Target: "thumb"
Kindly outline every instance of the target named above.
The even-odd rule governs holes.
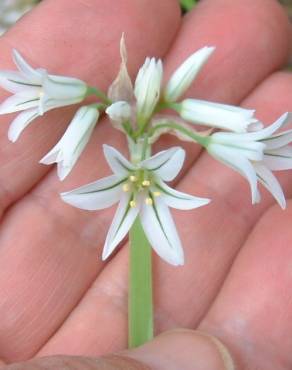
[[[140,347],[104,357],[98,359],[86,357],[70,356],[57,356],[40,358],[25,362],[4,366],[1,370],[70,370],[76,369],[81,370],[183,370],[235,370],[233,362],[229,353],[223,344],[217,339],[201,332],[181,329],[161,334],[151,341]]]
[[[236,370],[230,354],[225,346],[215,337],[199,331],[195,331],[184,329],[179,329],[167,332],[160,335],[150,342],[138,348],[123,352],[122,354],[148,365],[151,370],[229,370]]]

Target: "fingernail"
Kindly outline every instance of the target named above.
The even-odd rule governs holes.
[[[165,333],[157,337],[152,341],[138,348],[127,351],[122,354],[148,365],[151,369],[160,370],[235,370],[233,361],[229,352],[222,342],[216,338],[205,333],[182,329]]]

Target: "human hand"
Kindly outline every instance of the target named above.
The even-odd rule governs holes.
[[[125,246],[105,265],[99,258],[111,215],[109,211],[93,213],[77,210],[61,202],[58,193],[86,183],[109,173],[101,152],[101,143],[108,143],[122,150],[125,146],[121,136],[102,120],[74,171],[64,183],[59,182],[54,171],[38,164],[39,159],[55,144],[69,122],[73,109],[49,113],[26,130],[16,145],[7,141],[7,129],[12,117],[5,117],[0,128],[1,151],[0,160],[0,202],[2,213],[0,236],[0,324],[1,358],[6,362],[59,354],[96,356],[126,348],[127,327],[127,250]],[[10,66],[11,47],[18,48],[33,65],[41,65],[53,73],[76,76],[102,88],[106,87],[116,75],[120,61],[118,47],[121,34],[125,32],[129,56],[129,68],[133,76],[147,55],[165,56],[166,78],[186,56],[205,45],[215,45],[217,49],[188,93],[191,97],[242,105],[257,109],[259,118],[269,123],[285,111],[292,111],[292,78],[288,72],[274,72],[285,63],[289,52],[290,30],[287,20],[275,0],[234,1],[230,0],[205,0],[181,21],[177,2],[168,0],[135,2],[124,0],[114,5],[106,1],[92,1],[46,0],[20,22],[0,40],[2,70]],[[202,330],[218,337],[227,345],[240,369],[287,369],[291,367],[290,291],[292,286],[289,258],[292,254],[289,246],[292,235],[289,228],[292,210],[281,211],[267,193],[257,207],[251,207],[248,186],[241,177],[203,153],[194,144],[187,144],[188,158],[184,174],[178,185],[181,190],[211,198],[212,202],[209,206],[189,213],[187,218],[177,212],[175,216],[186,254],[186,265],[181,268],[174,268],[157,259],[154,263],[156,333],[179,326]],[[292,177],[288,172],[280,175],[288,199],[292,195],[289,187]],[[173,138],[165,137],[159,145],[174,142]]]

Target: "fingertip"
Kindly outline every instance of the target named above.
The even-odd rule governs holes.
[[[202,332],[184,329],[177,329],[158,336],[153,341],[149,342],[138,348],[123,352],[124,355],[134,359],[157,370],[175,370],[179,369],[190,370],[235,370],[234,362],[226,346],[218,339],[208,334]]]

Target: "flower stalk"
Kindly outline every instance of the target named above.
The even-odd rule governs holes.
[[[143,230],[139,217],[137,217],[130,231],[130,256],[129,279],[128,310],[128,347],[131,348],[139,346],[153,338],[153,309],[152,286],[152,258],[151,247]]]

